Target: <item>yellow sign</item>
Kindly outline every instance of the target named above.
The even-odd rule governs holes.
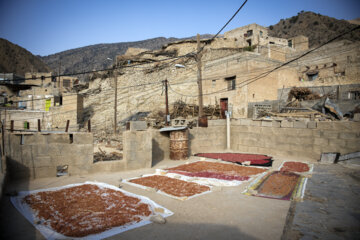
[[[45,110],[45,111],[49,111],[49,110],[51,106],[51,99],[46,99]]]

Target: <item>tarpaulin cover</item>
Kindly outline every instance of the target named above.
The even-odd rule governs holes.
[[[267,166],[271,166],[272,164],[272,157],[265,155],[253,154],[233,153],[198,153],[200,154],[196,154],[196,156],[209,158],[216,159],[220,159],[224,161],[232,162],[241,163],[249,161],[251,165]]]

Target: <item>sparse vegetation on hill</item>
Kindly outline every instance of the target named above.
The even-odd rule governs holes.
[[[33,71],[36,72],[47,72],[51,71],[49,67],[38,57],[34,55],[25,49],[17,45],[12,43],[5,39],[0,38],[0,72],[5,73],[14,73],[22,76],[27,72]]]
[[[297,16],[290,17],[292,18],[282,19],[275,25],[269,26],[269,35],[275,37],[283,38],[287,38],[294,37],[299,35],[303,35],[309,38],[309,46],[313,47],[317,46],[342,33],[356,27],[356,25],[352,24],[348,21],[344,20],[340,20],[319,14],[311,12],[305,12],[301,11]],[[360,30],[358,30],[344,36],[340,40],[345,39],[353,41],[360,41]]]
[[[173,38],[168,38],[161,37],[141,41],[133,42],[124,42],[108,44],[98,44],[75,49],[73,49],[50,55],[42,57],[43,61],[47,63],[50,67],[58,72],[59,66],[61,63],[61,73],[67,74],[77,72],[88,71],[110,67],[113,63],[115,56],[124,54],[128,48],[132,47],[135,48],[140,48],[152,50],[160,49],[164,45],[168,43],[178,41],[183,39]],[[203,35],[202,38],[207,38],[211,37],[211,35]]]

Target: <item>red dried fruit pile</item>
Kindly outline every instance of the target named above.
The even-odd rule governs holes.
[[[46,225],[55,231],[69,237],[81,237],[102,232],[111,228],[121,226],[129,223],[141,221],[142,217],[148,216],[152,213],[148,204],[142,203],[140,199],[128,196],[122,192],[107,188],[102,188],[98,186],[90,184],[86,184],[55,191],[46,191],[28,195],[22,200],[26,203],[37,213],[37,217]]]
[[[200,161],[201,162],[196,162],[188,164],[181,165],[176,167],[165,169],[172,173],[176,173],[188,176],[197,177],[203,177],[220,179],[229,180],[237,180],[242,181],[247,180],[251,177],[248,176],[254,175],[265,172],[266,169],[257,168],[253,167],[247,167],[231,164],[220,163]]]
[[[130,182],[141,185],[157,189],[170,195],[181,197],[189,197],[210,190],[210,188],[196,183],[187,182],[182,180],[170,178],[165,176],[154,175],[154,176],[143,177],[131,180]]]
[[[297,184],[300,177],[298,174],[287,172],[279,172],[278,171],[271,173],[260,185],[257,189],[256,189],[259,195],[276,198],[285,199],[289,200],[291,196],[296,187]]]
[[[285,162],[280,170],[280,171],[295,172],[308,172],[310,169],[309,165],[305,163],[299,162]]]
[[[271,165],[272,162],[271,157],[264,155],[252,154],[232,153],[198,153],[200,154],[196,154],[196,156],[209,158],[216,159],[220,159],[224,161],[234,162],[241,163],[249,160],[251,165],[272,166]]]

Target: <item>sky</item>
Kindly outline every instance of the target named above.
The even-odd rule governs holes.
[[[242,4],[245,0],[222,0],[218,1],[198,0],[169,1],[161,0],[43,0],[0,0],[0,38],[4,38],[26,49],[34,54],[43,56],[71,49],[95,44],[137,41],[158,37],[175,37],[180,38],[193,36],[197,34],[215,34],[220,29]],[[279,20],[297,15],[301,11],[311,11],[339,19],[351,20],[360,17],[360,0],[249,0],[243,8],[223,32],[252,23],[256,23],[265,26],[276,24]]]

